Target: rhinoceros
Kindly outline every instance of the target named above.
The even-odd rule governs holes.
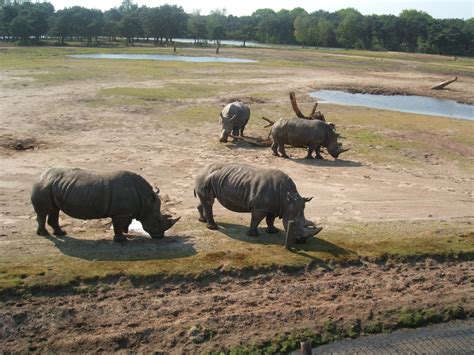
[[[318,227],[312,222],[305,219],[304,214],[305,203],[312,199],[300,196],[292,179],[280,170],[272,169],[264,169],[242,164],[215,164],[206,167],[196,176],[194,194],[198,197],[200,202],[198,206],[199,221],[207,223],[207,229],[219,229],[213,218],[212,206],[216,198],[226,208],[235,212],[251,212],[250,228],[247,234],[251,236],[258,236],[257,226],[265,217],[267,225],[266,233],[277,233],[278,229],[274,226],[274,222],[277,217],[283,219],[284,230],[287,230],[289,220],[294,221],[291,238],[299,242],[303,242],[309,237],[315,235],[321,231],[323,227]]]
[[[326,122],[319,120],[312,120],[297,118],[285,119],[287,118],[281,118],[272,127],[271,134],[273,142],[271,147],[275,156],[279,156],[279,152],[283,158],[288,158],[285,149],[285,144],[292,145],[298,147],[308,147],[307,159],[313,159],[312,152],[316,152],[316,159],[323,159],[320,153],[321,147],[326,147],[330,155],[337,159],[339,155],[350,149],[343,149],[337,141],[338,135],[333,127]]]
[[[244,129],[249,120],[250,116],[250,109],[248,106],[241,102],[236,101],[231,103],[224,107],[220,114],[220,123],[222,127],[222,131],[220,137],[220,142],[227,142],[228,137],[231,133],[235,136],[243,136]]]
[[[160,190],[155,191],[144,178],[132,172],[124,171],[103,174],[92,171],[75,168],[74,169],[52,168],[42,173],[34,183],[31,196],[31,200],[37,216],[38,227],[37,234],[44,236],[50,235],[45,227],[46,217],[48,223],[53,229],[54,234],[59,236],[67,234],[59,225],[58,218],[60,210],[72,217],[86,220],[111,217],[114,231],[114,241],[118,242],[127,241],[123,233],[128,233],[128,228],[133,218],[141,222],[145,231],[149,233],[152,238],[162,238],[165,231],[172,227],[180,218],[173,219],[170,215],[161,214],[161,202],[158,194]]]

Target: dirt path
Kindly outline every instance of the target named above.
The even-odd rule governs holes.
[[[384,311],[402,308],[439,310],[446,304],[461,305],[466,309],[474,309],[474,262],[445,263],[439,264],[431,260],[422,263],[382,266],[371,264],[326,270],[319,268],[291,275],[280,273],[246,277],[218,277],[214,280],[170,282],[151,284],[144,288],[127,287],[126,281],[120,286],[99,285],[94,289],[85,287],[82,294],[41,296],[8,300],[0,306],[0,348],[4,351],[86,352],[127,350],[132,351],[163,351],[177,353],[228,349],[242,344],[247,345],[302,329],[318,330],[330,319],[337,324],[350,325],[359,317],[362,327],[379,320],[390,321],[390,316]]]

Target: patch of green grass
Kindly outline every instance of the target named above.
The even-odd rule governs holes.
[[[459,120],[370,109],[358,107],[354,107],[349,111],[342,106],[330,105],[324,105],[322,109],[328,120],[335,122],[339,133],[344,137],[340,142],[352,145],[352,150],[349,154],[357,155],[374,163],[381,164],[397,164],[407,166],[422,165],[425,161],[425,156],[433,156],[442,161],[455,162],[459,168],[468,173],[473,172],[472,157],[470,152],[474,151],[474,142],[471,138],[474,134],[474,127],[469,120]]]
[[[195,277],[208,272],[237,270],[244,269],[266,270],[278,267],[301,268],[310,263],[326,264],[333,261],[338,262],[356,261],[360,258],[378,259],[435,256],[454,258],[460,255],[472,255],[474,251],[474,230],[466,231],[466,226],[431,222],[406,223],[394,222],[342,226],[336,230],[326,232],[318,238],[312,238],[305,244],[294,245],[290,250],[284,249],[284,232],[273,235],[262,233],[257,239],[246,235],[248,221],[238,218],[227,218],[219,220],[220,230],[211,232],[200,222],[187,219],[180,221],[173,230],[175,236],[156,241],[144,238],[130,241],[124,246],[105,240],[87,239],[86,235],[79,234],[60,240],[50,237],[51,245],[41,255],[17,256],[3,256],[0,265],[0,289],[28,289],[34,287],[47,287],[66,286],[75,282],[124,276],[137,281],[157,277],[176,275]],[[34,238],[29,243],[39,241]]]

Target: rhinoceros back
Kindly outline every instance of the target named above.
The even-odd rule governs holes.
[[[101,174],[91,171],[80,169],[62,169],[54,168],[48,170],[40,176],[33,186],[32,199],[35,210],[49,208],[48,204],[61,210],[72,217],[82,219],[94,219],[121,215],[139,218],[145,208],[147,196],[153,193],[151,186],[140,176],[131,172],[121,171],[108,174]]]
[[[296,192],[296,187],[292,180],[285,174],[279,170],[271,169],[260,169],[252,166],[241,164],[210,164],[196,180],[196,190],[204,189],[205,193],[209,193],[219,201],[222,205],[230,210],[237,212],[249,212],[253,210],[259,210],[274,214],[280,217],[282,212],[282,206],[286,200],[287,191]]]
[[[312,120],[297,118],[288,119],[286,118],[282,118],[275,123],[271,130],[272,137],[275,141],[301,147],[305,147],[316,144],[325,146],[329,143],[329,139],[334,137],[330,135],[333,130],[327,123],[319,120]]]
[[[231,103],[224,107],[221,113],[222,118],[226,119],[230,119],[235,116],[233,128],[237,129],[243,127],[248,123],[250,116],[250,111],[249,107],[241,102],[236,101]]]

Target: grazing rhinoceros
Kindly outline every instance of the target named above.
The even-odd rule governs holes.
[[[220,114],[220,123],[222,127],[222,132],[220,138],[220,142],[227,142],[228,137],[231,133],[235,136],[243,136],[244,129],[249,120],[250,116],[250,109],[248,106],[241,102],[236,101],[236,102],[231,103],[224,107]]]
[[[214,220],[212,208],[215,198],[226,208],[235,212],[251,212],[251,223],[247,235],[252,236],[258,236],[257,226],[266,217],[267,233],[275,233],[279,231],[273,224],[276,217],[283,219],[283,224],[286,230],[291,219],[295,222],[292,230],[294,241],[303,242],[309,237],[315,235],[321,231],[322,227],[316,227],[314,223],[306,220],[304,216],[305,203],[311,200],[311,198],[304,198],[300,196],[292,179],[281,171],[274,169],[262,169],[247,165],[239,164],[211,164],[202,170],[196,177],[194,194],[199,198],[200,202],[198,209],[200,222],[207,222],[207,229],[217,229],[218,227]]]
[[[160,198],[147,181],[137,174],[126,171],[121,171],[105,174],[79,169],[71,169],[53,168],[47,170],[37,178],[33,186],[31,200],[37,216],[38,227],[37,234],[45,236],[49,234],[44,225],[48,216],[48,224],[53,228],[54,234],[59,236],[67,234],[59,227],[58,218],[60,210],[72,217],[82,219],[95,219],[111,217],[114,231],[114,242],[127,241],[123,234],[128,232],[128,228],[133,218],[141,222],[145,231],[149,233],[152,238],[160,238],[164,236],[164,232],[175,224],[180,218],[173,219],[168,215],[162,215],[160,211],[161,205]]]
[[[308,153],[306,158],[313,159],[312,153],[316,150],[316,159],[323,159],[320,153],[321,147],[326,147],[330,155],[337,159],[340,154],[350,149],[342,149],[337,140],[338,135],[330,124],[320,120],[312,120],[297,118],[288,119],[282,118],[275,123],[272,127],[271,134],[273,142],[271,147],[275,156],[279,156],[278,151],[283,158],[288,158],[285,149],[285,144],[301,147],[308,147]]]

